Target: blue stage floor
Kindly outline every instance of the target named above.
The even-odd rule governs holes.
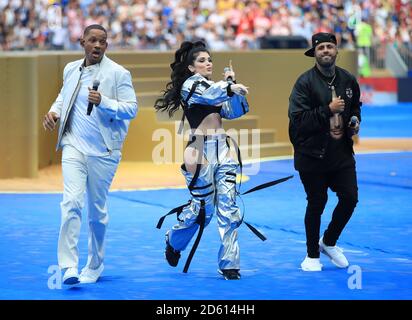
[[[269,239],[263,243],[244,226],[240,226],[241,269],[242,277],[241,281],[224,281],[217,272],[217,258],[219,240],[215,218],[206,230],[188,274],[181,273],[188,253],[184,252],[178,268],[170,268],[163,257],[165,229],[175,222],[174,216],[167,219],[162,230],[155,229],[158,218],[173,207],[186,201],[189,193],[183,189],[169,189],[153,191],[111,192],[109,200],[110,218],[107,238],[105,270],[100,281],[94,285],[67,290],[49,289],[48,280],[57,261],[56,253],[60,219],[59,204],[62,194],[0,194],[0,299],[229,299],[412,299],[412,152],[357,155],[360,202],[338,244],[344,249],[352,267],[359,272],[361,289],[350,289],[349,283],[354,283],[348,270],[337,269],[325,256],[320,256],[325,271],[314,273],[300,271],[300,264],[305,255],[305,239],[303,219],[306,204],[304,191],[291,160],[262,162],[259,176],[253,176],[241,187],[244,191],[262,182],[294,174],[294,178],[284,183],[243,197],[247,209],[246,220],[255,224]],[[87,252],[87,226],[84,218],[80,244],[80,268],[85,264]],[[334,194],[330,194],[330,201],[323,216],[322,232],[331,217],[331,211],[336,203]]]
[[[384,106],[378,106],[364,105],[362,108],[362,121],[360,135],[361,138],[365,137],[384,138],[412,138],[412,103],[399,103],[399,104]]]

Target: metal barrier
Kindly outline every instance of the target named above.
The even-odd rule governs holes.
[[[391,69],[391,66],[387,63],[391,64],[390,61],[392,59],[398,60],[399,59],[404,62],[408,70],[412,70],[412,48],[409,47],[403,44],[391,44],[379,43],[371,47],[369,53],[369,61],[371,68],[378,69]],[[390,57],[389,59],[388,54]]]
[[[408,68],[408,70],[412,70],[412,48],[407,46],[403,44],[400,44],[398,48],[399,55],[400,55],[402,59],[405,63]]]
[[[408,72],[408,68],[407,66],[400,55],[398,50],[391,44],[387,44],[386,46],[385,65],[387,69],[391,70],[392,74],[396,77],[406,77]]]

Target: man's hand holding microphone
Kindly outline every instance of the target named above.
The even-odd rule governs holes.
[[[350,136],[352,136],[358,134],[360,128],[360,124],[359,120],[356,116],[352,116],[348,126],[349,128],[349,132]]]
[[[93,107],[93,105],[99,105],[101,101],[101,95],[97,90],[100,83],[97,79],[93,81],[93,86],[92,88],[88,87],[89,92],[88,99],[87,115],[89,116],[91,114]],[[43,122],[43,126],[45,130],[53,131],[55,128],[57,123],[60,118],[60,116],[55,112],[48,112],[44,117]]]
[[[101,101],[101,94],[97,91],[100,84],[100,81],[96,79],[96,80],[93,81],[93,86],[92,88],[88,87],[89,92],[88,101],[87,115],[90,116],[91,113],[93,108],[93,105],[99,105]]]

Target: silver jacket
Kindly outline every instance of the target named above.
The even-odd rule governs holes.
[[[222,118],[229,119],[238,118],[249,111],[248,103],[244,96],[234,94],[231,98],[227,93],[228,82],[224,81],[213,82],[204,77],[199,74],[195,74],[186,80],[182,86],[181,95],[182,98],[185,102],[195,82],[199,83],[196,87],[196,89],[187,102],[189,107],[194,104],[200,104],[218,106],[222,106],[220,114]]]

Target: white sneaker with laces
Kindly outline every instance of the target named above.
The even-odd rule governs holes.
[[[70,286],[75,285],[79,283],[79,279],[78,268],[76,267],[69,267],[71,268],[67,268],[63,276],[62,282],[63,280],[63,285],[68,286]]]
[[[320,262],[320,258],[311,258],[307,256],[306,256],[302,263],[301,262],[301,267],[303,271],[308,271],[312,272],[321,271],[323,266]]]
[[[350,265],[347,259],[343,254],[343,250],[335,245],[336,246],[329,246],[325,245],[323,241],[323,236],[319,241],[319,251],[326,255],[330,258],[333,264],[340,268],[346,268]]]
[[[82,269],[79,280],[80,280],[80,283],[85,284],[93,283],[97,282],[97,281],[101,275],[104,269],[103,263],[96,269],[91,269],[87,266]]]

